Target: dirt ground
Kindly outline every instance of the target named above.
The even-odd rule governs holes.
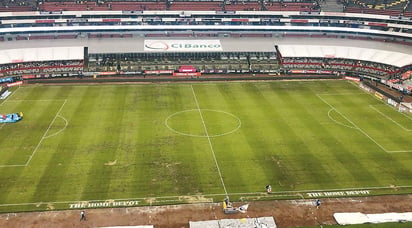
[[[14,213],[0,214],[0,227],[52,227],[56,228],[61,227],[92,227],[146,225],[153,225],[157,228],[182,228],[189,227],[189,221],[199,221],[230,218],[248,218],[273,216],[278,227],[287,227],[308,226],[337,224],[333,217],[333,213],[338,212],[354,212],[373,213],[396,212],[412,212],[412,195],[390,195],[388,196],[376,196],[349,198],[332,198],[322,199],[322,204],[318,209],[314,204],[314,200],[291,200],[259,201],[249,202],[249,208],[246,214],[237,214],[225,215],[222,210],[220,203],[195,204],[143,207],[124,208],[90,209],[85,210],[86,214],[86,221],[80,221],[80,210],[53,211],[25,213]],[[234,206],[238,206],[242,203],[233,202]]]

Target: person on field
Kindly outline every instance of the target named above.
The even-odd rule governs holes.
[[[315,203],[317,208],[319,208],[321,204],[321,200],[319,199],[317,199]]]
[[[266,186],[266,191],[268,194],[272,192],[271,186],[269,185]]]
[[[80,221],[84,220],[85,222],[86,218],[85,211],[81,211],[81,216]]]

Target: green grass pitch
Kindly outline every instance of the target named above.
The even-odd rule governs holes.
[[[412,192],[412,115],[403,114],[348,81],[277,81],[273,82],[261,82],[186,84],[26,86],[15,88],[12,95],[0,104],[0,113],[24,112],[24,119],[16,124],[0,124],[0,212],[133,205],[147,205],[177,203],[221,201],[227,193],[234,200],[251,200],[358,194],[395,194]],[[266,184],[271,184],[273,193],[269,195],[264,193]]]

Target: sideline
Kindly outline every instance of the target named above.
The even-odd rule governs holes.
[[[170,201],[166,199],[176,198],[174,199],[185,199],[185,197],[211,197],[222,196],[222,199],[227,195],[219,193],[220,194],[211,194],[195,195],[165,196],[141,198],[126,198],[110,199],[92,200],[70,201],[62,201],[40,202],[26,203],[4,204],[0,204],[0,207],[17,206],[25,206],[36,205],[43,204],[41,205],[54,204],[68,204],[90,202],[97,202],[120,201],[144,201],[150,199],[157,199],[169,202]],[[298,197],[302,198],[297,194],[302,194],[314,192],[322,193],[323,192],[336,192],[345,191],[382,190],[389,190],[395,188],[391,186],[376,186],[374,187],[353,188],[321,189],[305,190],[283,191],[279,191],[268,194],[266,192],[232,193],[228,196],[259,196],[260,199],[265,198],[270,198],[271,195],[275,195],[289,196],[294,194]],[[405,186],[396,186],[397,189],[412,188],[412,185],[407,185]],[[376,196],[371,194],[367,196]]]

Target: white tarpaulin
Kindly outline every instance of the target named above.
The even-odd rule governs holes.
[[[412,55],[391,51],[381,50],[375,49],[354,47],[340,46],[332,46],[310,45],[279,45],[279,49],[283,57],[298,57],[321,58],[336,58],[358,60],[375,62],[380,63],[401,67],[412,64]]]
[[[207,52],[222,51],[222,46],[219,40],[144,40],[144,51],[155,52]]]
[[[277,227],[275,221],[273,217],[261,217],[259,218],[253,218],[231,219],[224,219],[218,220],[200,221],[196,222],[190,221],[189,223],[189,227],[192,228],[275,228]]]
[[[84,47],[45,47],[43,48],[34,48],[14,49],[10,49],[0,50],[0,64],[16,63],[25,62],[51,61],[72,60],[84,60]]]
[[[378,223],[399,222],[412,222],[412,212],[400,213],[391,213],[369,214],[365,214],[358,212],[354,213],[334,213],[334,217],[337,223],[341,225],[363,224],[366,223]]]

